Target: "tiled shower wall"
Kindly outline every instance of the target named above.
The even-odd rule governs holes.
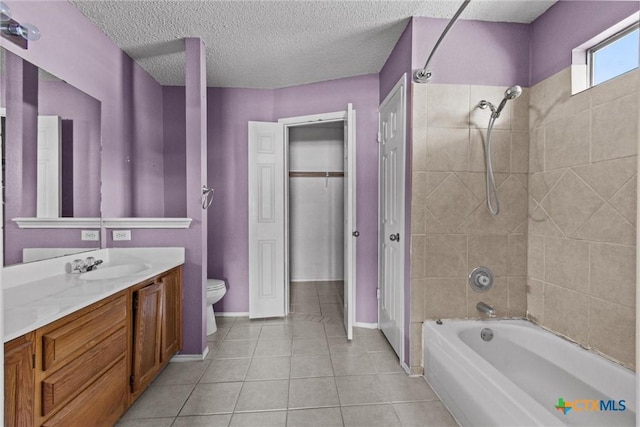
[[[527,88],[517,100],[509,102],[495,126],[492,137],[492,149],[501,209],[500,216],[492,217],[486,208],[484,145],[490,112],[477,108],[478,101],[485,99],[497,105],[502,99],[506,87],[435,84],[423,85],[413,84],[412,132],[413,138],[412,192],[411,303],[411,347],[410,362],[413,373],[420,373],[422,354],[421,324],[425,319],[481,317],[474,306],[482,300],[494,306],[498,316],[525,316],[527,299],[526,291],[527,259],[527,176],[529,160],[529,96]],[[468,286],[467,277],[472,268],[483,265],[493,270],[495,280],[494,287],[486,293],[476,293]]]
[[[533,86],[530,91],[530,120],[531,134],[529,174],[528,270],[527,305],[529,319],[633,368],[635,356],[635,317],[636,189],[639,101],[639,71],[632,72],[570,97],[570,68],[565,70]]]

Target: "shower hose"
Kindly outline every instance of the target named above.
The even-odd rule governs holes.
[[[500,211],[497,191],[493,169],[491,151],[491,135],[496,118],[492,113],[489,122],[487,132],[487,141],[485,153],[486,157],[486,190],[487,206],[490,213],[494,216],[498,215],[499,211]],[[495,203],[492,202],[492,198]]]

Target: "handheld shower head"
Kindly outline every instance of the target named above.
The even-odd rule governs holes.
[[[505,91],[504,98],[510,100],[511,100],[516,98],[522,94],[522,90],[521,86],[517,85],[515,85],[510,87]]]
[[[501,112],[505,106],[508,100],[513,100],[522,94],[522,89],[519,85],[515,85],[508,88],[505,92],[503,99],[496,110],[492,112],[492,117],[497,118],[499,117]]]

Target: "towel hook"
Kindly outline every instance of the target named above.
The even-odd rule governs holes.
[[[203,184],[202,191],[202,207],[204,210],[208,209],[211,205],[213,201],[214,195],[214,190],[213,188],[209,188],[204,185]]]

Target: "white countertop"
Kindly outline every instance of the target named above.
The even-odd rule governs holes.
[[[48,324],[143,281],[184,263],[185,259],[185,248],[113,248],[86,252],[79,254],[13,266],[2,269],[3,303],[3,320],[4,324],[3,343],[11,340]],[[82,280],[81,275],[68,273],[69,263],[75,259],[84,259],[90,256],[103,260],[105,264],[99,265],[98,270],[114,265],[135,263],[147,266],[145,270],[122,278],[98,280]]]

